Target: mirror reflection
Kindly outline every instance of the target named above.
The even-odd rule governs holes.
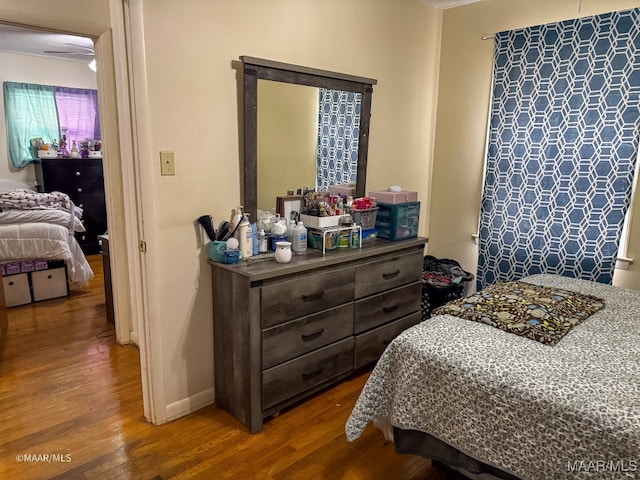
[[[242,56],[243,67],[242,88],[244,159],[243,178],[245,212],[256,218],[257,209],[270,210],[275,206],[276,197],[286,196],[289,192],[308,187],[322,191],[331,185],[342,185],[355,183],[354,196],[364,196],[365,188],[371,103],[373,88],[377,81],[373,79],[246,56]]]
[[[326,191],[330,185],[355,184],[357,179],[358,143],[362,95],[358,93],[262,80],[258,80],[258,98],[257,121],[258,136],[257,155],[258,170],[257,195],[258,209],[271,210],[274,206],[274,198],[307,186],[318,191]]]

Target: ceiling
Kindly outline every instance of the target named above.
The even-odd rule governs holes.
[[[94,46],[92,40],[88,38],[21,27],[5,24],[0,24],[0,51],[15,53],[49,57],[82,62],[87,63],[94,58]],[[67,53],[47,53],[48,51],[65,52]]]
[[[0,51],[15,53],[49,57],[82,62],[89,63],[94,57],[94,48],[93,41],[88,38],[22,27],[0,23]],[[477,2],[482,0],[419,0],[441,9],[446,9]],[[52,53],[54,52],[67,52],[65,53]]]
[[[420,0],[423,2],[442,9],[446,9],[477,2],[481,1],[483,0]]]

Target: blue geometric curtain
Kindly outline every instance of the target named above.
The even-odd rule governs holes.
[[[640,8],[496,34],[494,81],[486,175],[480,222],[478,289],[499,281],[514,280],[533,273],[551,273],[608,283],[612,281],[622,225],[630,200],[636,160],[638,154],[640,73]]]
[[[317,173],[317,191],[326,191],[328,186],[352,183],[356,183],[359,138],[360,116],[362,97],[361,93],[333,90],[321,88],[319,95],[319,119]]]

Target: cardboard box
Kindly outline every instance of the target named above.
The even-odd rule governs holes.
[[[405,203],[416,202],[418,198],[417,192],[411,191],[394,192],[386,191],[369,191],[369,197],[374,197],[377,202],[391,204],[396,204]]]
[[[332,194],[348,197],[349,196],[355,197],[356,188],[355,185],[350,185],[346,184],[344,185],[333,185],[329,186],[327,191]]]

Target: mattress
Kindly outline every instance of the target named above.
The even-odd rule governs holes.
[[[69,231],[69,227],[51,223],[19,223],[15,224],[0,224],[0,261],[35,259],[39,258],[64,260],[67,265],[71,285],[76,288],[81,288],[94,276],[93,272],[77,241]]]
[[[396,428],[424,432],[477,460],[521,479],[637,478],[640,458],[640,292],[552,275],[535,275],[522,280],[593,295],[604,300],[605,307],[576,326],[553,347],[484,324],[446,315],[437,316],[405,331],[388,346],[369,378],[346,424],[347,440],[355,441],[370,422],[381,420]]]

